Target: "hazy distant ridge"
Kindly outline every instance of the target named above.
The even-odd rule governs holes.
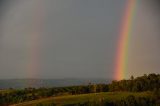
[[[107,79],[1,79],[0,82],[0,89],[16,88],[26,88],[31,87],[35,88],[44,87],[60,87],[65,86],[80,85],[85,85],[89,83],[106,83],[104,84],[111,82],[111,80]]]

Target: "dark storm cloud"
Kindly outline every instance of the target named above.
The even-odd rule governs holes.
[[[117,1],[109,0],[105,1],[101,0],[100,1],[94,0],[47,0],[39,7],[35,7],[38,1],[35,0],[21,1],[16,0],[9,3],[5,6],[6,10],[2,11],[5,13],[3,21],[3,37],[3,49],[1,55],[1,70],[3,70],[0,75],[5,78],[6,77],[27,77],[26,69],[29,60],[26,60],[29,58],[27,53],[30,52],[28,48],[32,47],[31,36],[33,32],[32,26],[37,27],[35,31],[39,37],[39,51],[40,49],[39,58],[39,68],[38,72],[32,72],[37,73],[38,77],[52,78],[73,77],[107,77],[112,76],[114,58],[116,45],[115,44],[119,27],[120,19],[121,19],[125,1]],[[33,20],[41,18],[33,12],[38,8],[43,10],[40,15],[44,15],[43,22],[39,27]],[[12,72],[14,74],[8,74]]]
[[[0,18],[0,26],[2,31],[0,41],[1,50],[0,53],[0,78],[23,78],[29,77],[27,67],[32,59],[29,56],[33,46],[37,44],[39,48],[36,48],[38,57],[38,70],[32,72],[38,76],[35,77],[46,78],[53,78],[76,77],[99,77],[108,78],[112,77],[115,63],[115,57],[119,32],[121,28],[121,22],[124,12],[126,0],[8,0],[10,1],[0,2],[0,13],[3,18]],[[158,63],[160,63],[158,58],[159,54],[158,43],[156,37],[159,38],[159,29],[158,18],[159,14],[157,9],[158,7],[158,2],[149,3],[140,3],[137,8],[137,14],[135,23],[136,28],[133,28],[133,33],[131,43],[130,53],[129,55],[132,60],[130,65],[131,71],[128,71],[127,76],[134,75],[138,76],[139,74],[151,72],[158,72],[152,70],[159,68]],[[38,41],[34,43],[32,37],[37,36]],[[149,49],[145,49],[144,45],[147,45]],[[135,67],[138,63],[139,68]],[[151,42],[152,44],[150,44],[146,42]]]
[[[45,66],[43,70],[49,70],[47,71],[42,71],[45,75],[51,77],[49,76],[53,75],[48,73],[56,73],[57,76],[62,77],[64,72],[66,77],[74,76],[77,77],[104,77],[112,75],[113,67],[113,60],[115,53],[115,43],[117,36],[118,31],[119,18],[121,18],[121,12],[123,8],[124,2],[119,2],[115,3],[111,1],[103,2],[105,1],[98,1],[94,0],[92,1],[81,1],[73,1],[69,7],[61,8],[58,12],[53,10],[49,10],[48,17],[46,21],[47,25],[45,35],[48,37],[43,38],[45,43],[43,52],[45,52],[43,58],[47,61],[43,61]],[[45,54],[52,55],[52,57],[49,57]]]

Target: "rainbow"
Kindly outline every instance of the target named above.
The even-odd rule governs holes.
[[[119,37],[118,46],[116,54],[116,64],[114,74],[114,79],[119,80],[124,79],[126,75],[128,60],[128,51],[129,41],[131,34],[132,27],[133,23],[133,18],[135,11],[136,1],[138,0],[127,0],[126,6],[125,9],[125,13],[122,20],[122,25],[120,31]]]
[[[26,57],[28,58],[27,69],[26,67],[27,71],[26,69],[28,75],[26,75],[30,78],[34,78],[38,77],[38,72],[40,65],[39,59],[40,51],[40,37],[43,29],[42,25],[43,27],[44,15],[45,15],[44,12],[43,3],[44,2],[40,1],[35,5],[35,9],[33,13],[33,17],[31,21],[33,21],[34,24],[33,24],[32,28],[33,30],[29,36],[30,40],[30,46],[27,48],[29,48],[28,51],[29,51]]]

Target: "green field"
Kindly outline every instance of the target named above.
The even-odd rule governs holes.
[[[4,94],[7,93],[8,94],[13,92],[17,90],[7,89],[5,90],[0,90],[0,94]]]
[[[136,97],[151,97],[152,95],[152,93],[150,92],[141,92],[137,93],[125,92],[103,92],[101,93],[92,93],[88,94],[72,95],[60,96],[56,97],[52,97],[43,99],[35,100],[28,102],[26,102],[15,105],[13,106],[36,106],[36,105],[41,103],[43,104],[47,104],[54,103],[58,106],[72,104],[79,103],[83,103],[89,101],[99,101],[103,100],[108,101],[115,101],[124,99],[130,95],[132,95]]]

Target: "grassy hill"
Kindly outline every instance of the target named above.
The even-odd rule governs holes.
[[[153,74],[155,73],[135,78],[133,77],[127,80],[113,81],[109,84],[92,84],[90,83],[87,85],[71,86],[65,87],[41,88],[33,88],[17,89],[1,90],[0,93],[0,106],[6,106],[14,104],[17,104],[14,106],[53,106],[57,105],[62,106],[104,106],[154,106],[160,106],[160,75],[158,74]]]
[[[57,106],[61,106],[75,104],[82,104],[88,102],[95,102],[106,101],[110,102],[119,101],[125,99],[129,96],[132,95],[136,97],[134,98],[142,97],[146,97],[144,98],[151,97],[152,97],[152,93],[150,92],[141,92],[137,93],[125,92],[103,92],[101,93],[96,93],[84,94],[74,95],[70,95],[54,97],[47,98],[43,99],[35,100],[28,102],[21,103],[16,105],[12,105],[15,106],[41,106],[45,105],[50,106],[52,106],[48,104],[53,104],[53,103]]]

